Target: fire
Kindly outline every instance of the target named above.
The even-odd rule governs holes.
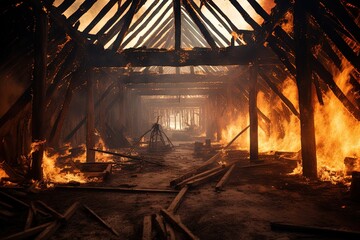
[[[360,142],[358,138],[360,135],[360,123],[346,110],[342,104],[332,92],[328,92],[323,95],[324,105],[320,105],[316,99],[314,99],[315,122],[318,169],[318,178],[324,181],[330,181],[334,183],[340,182],[347,183],[346,170],[344,162],[345,157],[359,158]],[[258,95],[258,104],[259,108],[271,121],[270,136],[259,126],[259,151],[271,151],[276,150],[297,152],[301,149],[300,138],[300,123],[298,119],[295,115],[291,114],[290,118],[286,119],[275,113],[285,111],[285,107],[278,98],[270,103],[264,95],[261,91]],[[224,142],[228,142],[239,132],[243,129],[248,122],[248,114],[239,115],[235,121],[231,121],[223,130],[222,135]],[[334,80],[346,95],[351,89],[349,82],[349,75],[354,68],[348,63],[343,61],[343,69],[334,74]],[[282,92],[294,105],[298,109],[297,87],[293,80],[289,79],[283,82]],[[242,140],[238,140],[240,148],[248,149],[249,141],[249,134],[244,134]],[[302,168],[300,164],[291,174],[302,174]],[[354,171],[360,171],[360,164],[354,166]],[[259,117],[259,122],[261,121],[261,117]]]
[[[0,181],[2,178],[6,178],[9,177],[5,171],[1,168],[0,169]]]
[[[43,174],[45,182],[58,183],[67,183],[71,181],[75,181],[78,182],[83,183],[87,182],[87,179],[82,173],[78,172],[72,172],[72,173],[65,171],[66,166],[63,168],[57,167],[55,163],[60,156],[61,155],[57,154],[51,155],[48,151],[44,151],[43,158],[43,165],[42,163],[43,170]]]

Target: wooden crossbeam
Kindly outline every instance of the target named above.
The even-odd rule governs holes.
[[[92,49],[91,58],[90,60],[92,65],[96,67],[117,67],[126,66],[130,64],[135,67],[158,66],[169,66],[212,65],[216,66],[223,65],[246,65],[253,60],[254,54],[254,47],[247,45],[243,46],[238,46],[226,48],[220,48],[216,50],[199,48],[195,49],[178,51],[159,49],[129,49],[117,54],[109,51],[101,51],[101,55],[96,49]],[[269,49],[259,46],[257,50],[259,64],[278,64],[279,60],[274,58],[274,54]]]

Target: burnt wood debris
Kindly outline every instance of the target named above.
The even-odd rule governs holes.
[[[296,163],[308,185],[319,180],[321,171],[331,171],[321,167],[318,131],[321,127],[316,118],[318,108],[328,107],[335,99],[353,122],[359,124],[360,118],[360,4],[354,0],[231,0],[227,1],[205,0],[0,0],[0,15],[3,32],[0,59],[1,94],[9,96],[0,108],[0,222],[21,218],[21,228],[5,234],[2,239],[50,239],[62,229],[70,229],[78,217],[102,226],[115,238],[123,236],[119,225],[115,225],[92,205],[69,197],[67,208],[63,211],[36,196],[49,188],[59,193],[112,194],[125,198],[134,195],[145,199],[151,196],[169,197],[167,205],[159,204],[143,213],[136,230],[143,240],[160,239],[200,239],[197,229],[185,218],[185,202],[196,197],[206,184],[212,184],[214,190],[207,194],[225,195],[232,186],[231,179],[249,170],[270,170],[286,162]],[[321,227],[298,224],[273,222],[267,222],[267,228],[273,231],[314,236],[359,239],[359,231],[327,226]],[[289,123],[293,117],[299,126],[299,149],[295,151],[283,151],[276,149],[265,153],[261,150],[263,138],[269,140],[274,132],[281,138],[290,133],[285,128],[283,122]],[[172,171],[167,186],[139,186],[131,183],[108,185],[112,175],[123,174],[135,179],[144,169],[158,171],[150,176],[156,178],[160,171]],[[358,149],[342,163],[353,201],[360,199],[358,171],[360,162]],[[183,155],[176,160],[188,165],[187,171],[179,171],[167,161],[167,156],[177,151],[176,142],[177,140],[191,142],[192,157],[205,160],[195,165]],[[231,120],[237,127],[232,137],[225,139],[223,133]],[[50,174],[77,176],[60,181]],[[338,78],[347,73],[346,88],[341,85]],[[289,81],[295,86],[293,97],[286,89]],[[237,150],[235,144],[241,141],[247,149]],[[139,171],[133,175],[125,173],[129,169]],[[50,159],[55,160],[50,167],[52,174],[48,173]],[[234,118],[239,115],[243,116],[244,122]],[[350,212],[345,203],[340,208]]]

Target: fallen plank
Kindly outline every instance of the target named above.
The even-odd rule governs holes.
[[[26,203],[8,194],[1,191],[0,190],[0,195],[1,195],[11,200],[11,201],[24,208],[28,208],[30,207],[29,204]],[[43,211],[39,210],[37,211],[45,216],[48,216],[49,214]]]
[[[176,189],[184,187],[187,183],[193,180],[201,178],[210,174],[214,172],[216,172],[224,168],[224,166],[218,166],[214,168],[208,170],[192,176],[188,178],[183,180],[182,182],[178,183],[175,187]]]
[[[175,232],[172,227],[169,223],[165,223],[166,233],[166,239],[169,240],[176,240],[176,237]]]
[[[187,192],[189,188],[187,185],[185,186],[184,186],[171,203],[167,210],[168,211],[172,213],[175,213],[183,200],[185,195]]]
[[[145,216],[143,222],[143,231],[142,240],[152,240],[152,220],[151,216]]]
[[[14,240],[27,239],[39,233],[49,226],[52,223],[47,223],[31,228],[27,229],[23,231],[9,236],[1,239],[4,240]]]
[[[221,179],[217,184],[215,188],[215,191],[219,191],[222,190],[224,184],[226,183],[230,176],[232,172],[236,165],[235,164],[231,166]]]
[[[34,216],[34,212],[32,207],[30,207],[28,211],[28,213],[25,225],[24,230],[30,229],[33,222]]]
[[[154,217],[153,222],[154,222],[154,226],[157,232],[157,237],[161,240],[166,240],[167,238],[167,234],[163,217],[158,214],[156,214],[152,217]]]
[[[320,227],[304,226],[288,224],[272,222],[270,223],[271,229],[271,230],[278,231],[285,231],[298,232],[310,234],[317,234],[327,236],[336,237],[340,237],[343,239],[360,239],[360,232],[343,230],[341,229],[328,228]]]
[[[167,221],[169,221],[170,224],[177,229],[187,236],[190,239],[195,240],[199,240],[199,238],[192,233],[186,226],[177,219],[176,218],[173,214],[164,209],[161,209],[161,213]]]
[[[9,204],[5,203],[1,201],[0,202],[0,206],[4,208],[10,209],[14,209],[12,208],[14,207]]]
[[[138,160],[153,164],[160,166],[164,166],[166,165],[157,162],[146,160],[140,157],[137,157],[129,155],[118,153],[106,151],[98,149],[88,149],[90,150],[103,153],[112,155],[117,156],[123,157],[135,160]]]
[[[88,190],[99,191],[121,192],[136,193],[176,193],[180,192],[176,190],[160,189],[147,189],[137,188],[139,189],[133,188],[127,188],[107,187],[101,187],[81,186],[79,187],[75,186],[55,186],[55,189],[64,190],[83,190],[90,191]]]
[[[63,215],[65,217],[62,219],[58,219],[53,222],[42,231],[35,239],[36,240],[42,240],[49,239],[57,230],[63,223],[68,221],[74,214],[78,208],[80,203],[76,202],[70,206]]]
[[[203,163],[203,164],[188,172],[178,178],[171,181],[170,184],[171,187],[175,186],[179,183],[188,178],[199,173],[204,170],[205,170],[212,164],[219,159],[224,152],[224,150],[228,149],[235,141],[238,137],[242,135],[250,126],[249,124],[248,126],[238,133],[225,147],[209,159]]]
[[[113,232],[116,236],[120,236],[118,232],[111,226],[106,222],[91,209],[87,206],[84,204],[83,203],[83,207],[90,213],[98,220],[106,227]]]
[[[190,187],[195,187],[205,183],[219,175],[224,172],[227,168],[223,168],[221,169],[220,169],[203,177],[193,180],[187,183],[187,185],[192,186]]]
[[[49,206],[43,202],[39,200],[35,202],[41,205],[41,206],[47,210],[55,217],[60,219],[64,219],[64,215],[61,214]]]

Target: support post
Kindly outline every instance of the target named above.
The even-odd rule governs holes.
[[[257,91],[258,93],[257,84],[258,66],[256,62],[255,61],[252,66],[250,66],[249,92],[249,109],[250,131],[250,161],[254,161],[258,160],[258,124],[257,103]]]
[[[317,168],[316,149],[315,134],[314,119],[313,98],[312,79],[312,75],[309,63],[311,62],[311,55],[309,43],[306,37],[307,33],[307,13],[306,8],[311,0],[296,0],[294,7],[294,27],[295,49],[296,77],[299,99],[300,118],[301,128],[301,147],[303,171],[303,176],[311,178],[317,178]]]
[[[35,6],[34,10],[36,22],[35,27],[34,52],[34,61],[33,80],[32,87],[33,91],[32,114],[32,142],[40,142],[45,141],[44,130],[45,97],[46,79],[47,40],[48,36],[48,18],[46,13],[39,7]],[[41,143],[38,149],[32,153],[32,164],[31,168],[32,178],[36,180],[40,180],[43,178],[42,167],[42,162],[44,147],[42,143]]]
[[[92,68],[88,66],[87,67],[86,71],[87,79],[87,110],[86,139],[86,145],[87,149],[86,158],[86,162],[95,162],[95,151],[91,151],[88,149],[93,149],[95,144],[95,137],[94,133],[95,127],[95,118],[94,97],[94,92]]]
[[[175,50],[180,50],[181,46],[181,5],[180,0],[173,0],[174,17],[175,29]]]

